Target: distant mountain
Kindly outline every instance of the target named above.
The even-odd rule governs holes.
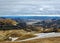
[[[0,17],[0,30],[5,30],[14,29],[18,29],[25,28],[26,27],[26,23],[19,18],[20,19],[16,18],[4,17]]]
[[[47,16],[7,16],[5,17],[1,17],[3,18],[7,18],[18,19],[26,19],[24,20],[29,19],[36,19],[41,20],[52,19],[60,19],[60,17],[55,17],[51,16],[53,17]]]
[[[60,29],[60,17],[47,17],[47,16],[43,16],[42,18],[41,16],[15,16],[15,17],[9,16],[9,17],[0,17],[1,20],[0,20],[0,29],[23,29],[28,31],[37,31],[37,30],[41,30],[42,31],[42,30],[45,31],[45,29],[49,29],[49,31],[52,31],[52,28],[54,31],[55,29]],[[18,23],[17,25],[12,25],[11,22],[8,21],[12,21],[13,23],[16,22]],[[4,22],[2,22],[2,24],[1,24],[1,22],[3,20]],[[13,21],[15,21],[13,22]],[[29,25],[29,24],[31,24]],[[5,23],[5,24],[4,23]],[[3,25],[2,24],[3,24]],[[27,24],[28,24],[28,25]],[[5,27],[6,26],[6,27]]]
[[[56,28],[60,28],[60,19],[55,20],[57,19],[52,20],[54,19],[50,19],[48,20],[44,20],[33,24],[33,25],[38,26],[39,25],[45,28],[52,28],[50,27]]]

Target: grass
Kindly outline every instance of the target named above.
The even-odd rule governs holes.
[[[41,38],[33,40],[25,41],[20,41],[22,42],[18,41],[14,41],[14,42],[9,41],[5,42],[4,40],[4,42],[0,42],[1,43],[60,43],[60,37],[54,37],[52,38]]]
[[[0,41],[10,40],[12,40],[8,38],[11,37],[19,37],[18,40],[21,40],[33,37],[35,37],[35,35],[33,33],[22,30],[4,30],[6,31],[1,30],[0,33]]]
[[[18,41],[18,40],[23,40],[23,39],[31,38],[31,37],[35,37],[35,35],[34,35],[35,33],[34,32],[27,32],[23,30],[6,30],[4,31],[2,30],[0,31],[0,36],[5,36],[3,37],[4,40],[3,41],[0,41],[0,43],[60,43],[60,37],[51,37],[51,38],[38,38],[38,39],[34,39],[34,40],[28,40],[28,41]],[[17,37],[18,35],[19,39],[13,42],[12,41],[5,40],[7,38],[11,36],[11,37]],[[1,37],[0,37],[0,40],[1,40]],[[4,37],[6,37],[6,38],[4,38]],[[7,37],[7,36],[9,36]],[[4,41],[5,40],[5,41]]]

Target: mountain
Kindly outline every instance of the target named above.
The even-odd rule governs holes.
[[[43,31],[43,32],[47,32],[47,31],[57,31],[57,29],[60,29],[60,17],[47,17],[47,16],[43,16],[42,18],[41,16],[15,16],[16,17],[8,16],[8,17],[0,17],[1,20],[0,20],[0,22],[2,21],[4,21],[4,22],[2,22],[3,23],[3,25],[1,25],[1,23],[0,23],[0,29],[23,29],[27,31],[37,31],[37,32],[40,31],[40,32]],[[14,23],[14,22],[17,23],[17,25],[14,25],[10,23]],[[9,23],[10,20],[11,22]],[[5,26],[7,26],[6,28]],[[3,26],[1,27],[1,26]],[[5,23],[5,24],[4,23]]]

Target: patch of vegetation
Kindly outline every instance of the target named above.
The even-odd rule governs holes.
[[[18,40],[26,39],[29,38],[37,36],[32,33],[28,32],[27,32],[23,30],[6,30],[4,31],[0,31],[0,41],[10,40],[9,37],[19,37]]]

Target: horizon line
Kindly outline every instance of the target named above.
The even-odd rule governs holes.
[[[1,15],[0,16],[0,17],[11,16],[44,16],[53,17],[57,17],[55,16],[60,17],[60,15],[3,15],[5,16]]]

